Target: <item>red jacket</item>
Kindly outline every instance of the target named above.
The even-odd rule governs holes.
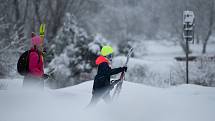
[[[42,66],[44,66],[42,53],[39,54],[33,49],[32,48],[29,56],[29,74],[33,75],[31,76],[42,77],[44,73],[44,67]]]

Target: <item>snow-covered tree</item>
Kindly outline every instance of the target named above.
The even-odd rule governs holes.
[[[93,37],[93,41],[88,44],[90,50],[98,55],[101,53],[99,53],[102,47],[102,46],[106,45],[110,45],[110,43],[106,40],[107,39],[103,37],[102,34],[98,33],[96,33]]]
[[[133,47],[132,48],[135,46],[132,46],[135,41],[136,40],[134,40],[131,38],[126,38],[124,41],[118,44],[119,49],[119,53],[124,54],[124,55],[128,53],[129,49],[129,48]],[[131,55],[134,56],[134,54]]]
[[[20,19],[18,11],[14,12],[17,14],[15,18],[12,16],[7,15],[16,8],[13,8],[9,7],[10,5],[7,0],[0,3],[0,12],[1,10],[0,17],[0,37],[1,35],[0,42],[0,69],[1,67],[0,73],[0,77],[8,76],[11,72],[15,72],[16,70],[16,63],[18,59],[19,54],[22,52],[26,44],[26,39],[25,39],[23,31],[24,29],[23,23],[18,20]],[[14,3],[14,7],[15,6],[18,4]],[[13,1],[16,2],[16,0]]]
[[[51,68],[55,68],[53,75],[56,80],[56,87],[64,87],[64,86],[76,84],[82,82],[81,77],[82,74],[88,74],[89,77],[86,79],[93,79],[91,78],[90,78],[90,74],[95,66],[95,60],[99,51],[103,41],[98,41],[97,39],[99,38],[94,39],[90,36],[87,33],[83,28],[79,27],[77,21],[74,16],[68,13],[65,16],[65,20],[64,24],[60,30],[59,31],[55,39],[54,40],[54,44],[50,46],[52,51],[55,55],[54,59],[51,62],[49,66]]]

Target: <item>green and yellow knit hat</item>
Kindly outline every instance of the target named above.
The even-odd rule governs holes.
[[[103,46],[101,50],[101,54],[102,56],[106,56],[113,53],[113,48],[110,46]]]

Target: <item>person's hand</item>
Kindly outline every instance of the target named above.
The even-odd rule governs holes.
[[[127,67],[125,66],[123,67],[122,67],[125,73],[126,71],[127,73]]]
[[[42,78],[45,79],[49,78],[50,76],[47,74],[43,74]]]
[[[46,48],[43,48],[43,51],[42,54],[44,58],[47,54]]]

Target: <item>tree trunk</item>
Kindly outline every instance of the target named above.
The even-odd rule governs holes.
[[[211,27],[207,35],[205,41],[204,39],[203,45],[202,54],[205,54],[206,53],[207,45],[209,39],[212,33],[212,29]]]
[[[23,23],[25,23],[28,13],[28,10],[29,0],[26,0],[26,5],[25,6],[23,19]]]
[[[13,3],[15,10],[15,22],[17,22],[18,21],[20,17],[19,4],[18,0],[14,0]]]
[[[199,44],[200,42],[199,34],[197,32],[196,37],[196,43]]]
[[[35,0],[34,3],[35,10],[35,14],[39,23],[39,26],[42,22],[40,15],[39,10],[40,6],[39,8],[40,4],[41,1],[39,0]],[[37,23],[37,22],[36,21],[36,23]]]
[[[214,22],[214,0],[210,1],[213,2],[211,4],[211,8],[208,9],[210,9],[209,20],[209,29],[206,37],[204,41],[203,42],[202,54],[205,54],[206,52],[208,41],[212,33],[213,26]]]

